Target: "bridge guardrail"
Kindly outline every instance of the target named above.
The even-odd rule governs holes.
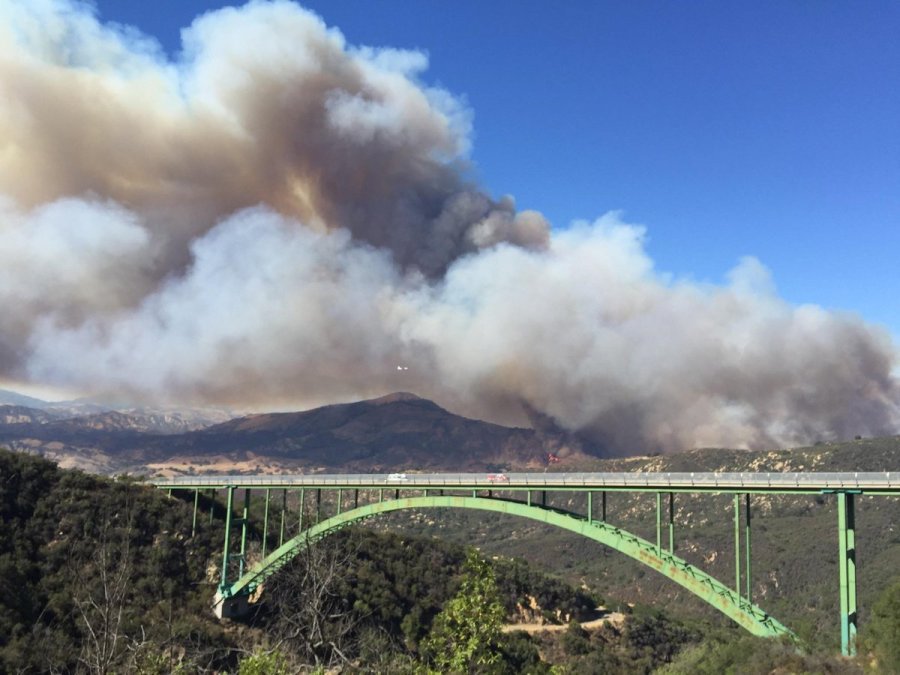
[[[765,472],[631,472],[627,473],[507,473],[502,480],[484,473],[430,474],[407,473],[402,479],[390,474],[299,474],[277,475],[202,475],[151,480],[153,484],[160,487],[189,486],[193,487],[238,485],[242,486],[299,487],[357,487],[409,488],[442,487],[517,488],[588,487],[596,488],[611,487],[627,488],[636,487],[665,489],[670,488],[779,489],[900,489],[900,472],[791,472],[787,473]]]

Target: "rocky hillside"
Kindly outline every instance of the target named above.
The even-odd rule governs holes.
[[[201,429],[173,431],[190,423],[192,419],[135,412],[110,412],[66,419],[53,418],[52,412],[0,405],[0,444],[52,457],[63,466],[78,467],[97,472],[212,471],[316,470],[365,472],[404,469],[464,471],[544,467],[551,453],[565,463],[588,463],[592,449],[564,434],[553,430],[510,428],[461,417],[413,394],[399,393],[372,400],[327,406],[304,412],[258,414],[237,418]]]

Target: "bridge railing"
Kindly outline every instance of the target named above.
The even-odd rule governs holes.
[[[156,486],[221,486],[230,485],[253,486],[339,486],[380,487],[491,487],[499,489],[504,486],[519,488],[571,487],[668,488],[710,488],[837,489],[877,489],[900,490],[900,472],[690,472],[642,472],[608,473],[514,473],[498,474],[474,473],[400,474],[340,474],[218,475],[189,476],[151,480]]]

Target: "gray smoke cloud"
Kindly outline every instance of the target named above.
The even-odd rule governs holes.
[[[900,424],[900,387],[892,374],[897,354],[887,333],[855,317],[780,300],[764,267],[751,257],[740,262],[721,287],[674,280],[656,272],[643,246],[644,231],[614,213],[552,232],[541,213],[517,210],[511,198],[491,198],[467,177],[470,113],[456,97],[419,81],[428,59],[419,52],[353,47],[315,15],[289,2],[256,2],[203,15],[183,32],[184,54],[171,62],[153,41],[126,28],[105,25],[86,6],[54,0],[17,3],[0,0],[0,352],[0,377],[159,401],[227,404],[245,407],[300,407],[409,389],[470,416],[522,425],[535,413],[600,442],[611,454],[701,446],[762,447],[895,432]]]

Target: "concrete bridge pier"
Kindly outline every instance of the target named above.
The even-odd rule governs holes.
[[[215,616],[219,619],[230,619],[242,617],[249,613],[249,596],[245,594],[240,594],[229,597],[223,597],[218,590],[214,598],[213,609]]]

